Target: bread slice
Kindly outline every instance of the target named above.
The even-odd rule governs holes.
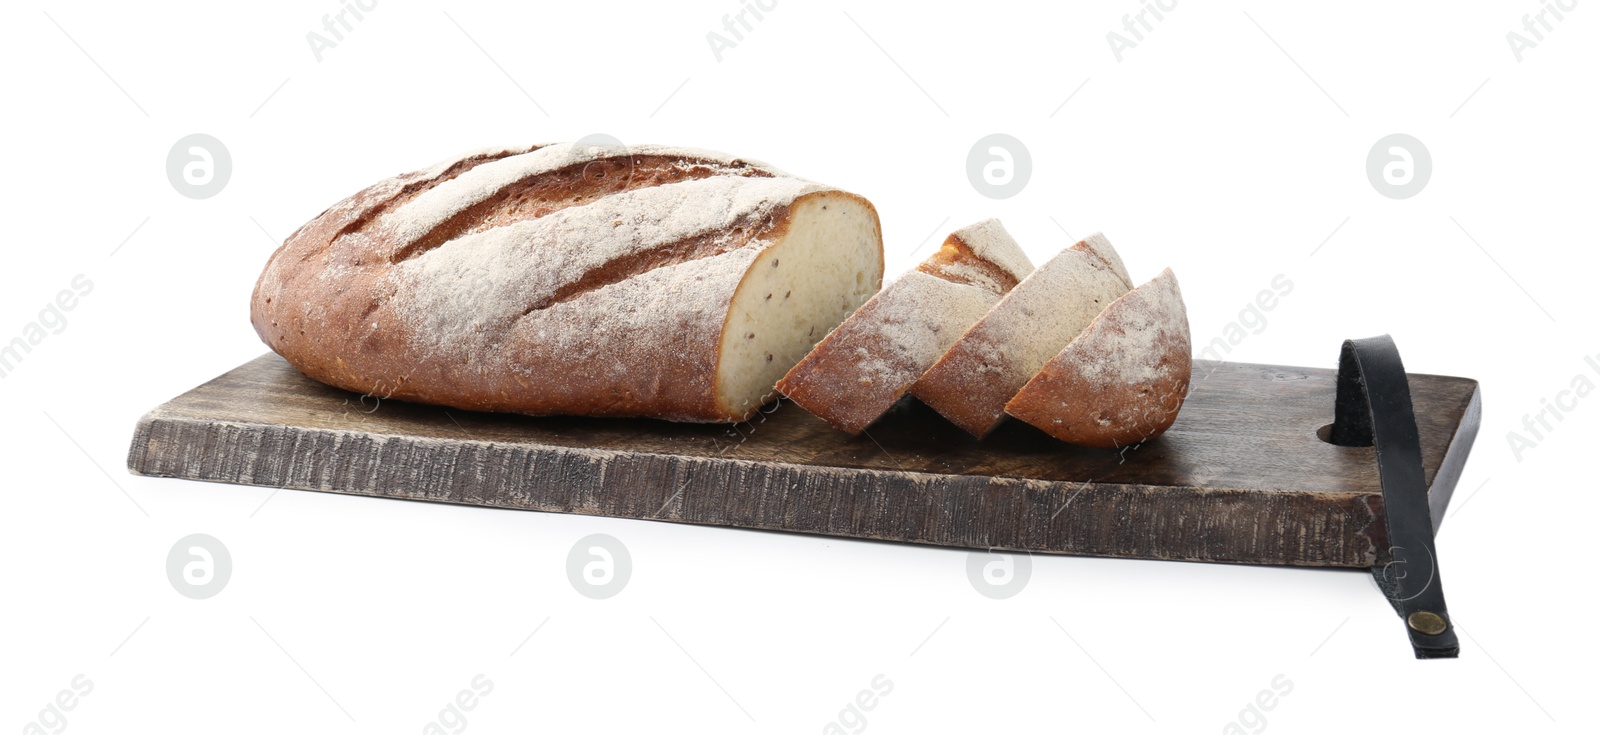
[[[701,150],[645,146],[624,150],[556,144],[478,153],[376,184],[329,209],[293,234],[267,264],[252,299],[252,321],[263,340],[307,376],[351,391],[474,410],[550,415],[639,416],[702,422],[747,420],[775,394],[774,383],[820,339],[878,290],[882,272],[881,236],[875,208],[859,196],[791,176],[764,164]]]
[[[1097,233],[1056,255],[1015,287],[957,341],[909,390],[913,395],[977,438],[983,438],[1005,418],[1005,405],[1045,363],[1075,337],[1110,303],[1132,287],[1111,243]]]
[[[1118,253],[1108,240],[1102,233],[1096,232],[1075,244],[1069,249],[1093,254],[1105,263],[1122,281],[1130,290],[1133,286],[1133,282]]]
[[[1156,278],[1112,302],[1089,327],[1047,363],[1006,406],[1006,412],[1064,441],[1087,446],[1113,448],[1150,440],[1171,427],[1186,396],[1192,372],[1190,330],[1178,282],[1169,268]]]
[[[927,369],[979,318],[1033,269],[1029,259],[997,219],[989,219],[950,233],[940,250],[877,294],[833,331],[778,382],[779,392],[842,431],[857,435],[886,412]]]

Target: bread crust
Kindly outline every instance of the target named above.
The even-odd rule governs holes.
[[[952,233],[936,253],[873,297],[830,334],[780,380],[777,387],[787,397],[841,431],[857,435],[888,411],[940,355],[1033,268],[1022,251],[996,220],[988,220]]]
[[[358,393],[468,409],[541,415],[644,416],[703,423],[746,420],[759,406],[732,411],[717,394],[716,378],[728,309],[753,263],[789,234],[793,206],[810,198],[830,198],[865,207],[877,224],[872,204],[858,196],[789,176],[767,165],[705,151],[651,147],[606,152],[559,144],[476,154],[377,183],[324,212],[292,235],[270,259],[252,295],[252,322],[263,341],[308,377]]]
[[[1190,331],[1179,285],[1170,268],[1110,304],[1087,329],[1055,356],[1006,406],[1006,412],[1063,441],[1084,446],[1114,448],[1142,442],[1159,436],[1173,424],[1186,397],[1192,372]]]
[[[910,393],[976,438],[983,439],[1005,419],[1005,405],[1047,361],[1088,325],[1099,311],[1129,289],[1126,279],[1101,255],[1081,242],[1047,261],[1008,293],[911,386]]]

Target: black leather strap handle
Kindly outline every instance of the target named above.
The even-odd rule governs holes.
[[[1436,551],[1417,426],[1405,371],[1393,339],[1387,335],[1343,342],[1336,390],[1335,419],[1329,434],[1331,443],[1343,446],[1374,446],[1383,496],[1390,560],[1372,569],[1375,579],[1407,626],[1416,658],[1455,658],[1460,646],[1446,607]]]

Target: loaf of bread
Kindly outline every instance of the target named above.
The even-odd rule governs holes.
[[[980,440],[1006,418],[1005,407],[1018,391],[1053,357],[1072,341],[1106,306],[1131,288],[1127,273],[1110,242],[1097,233],[1056,255],[1018,284],[960,338],[911,388],[910,393]]]
[[[777,384],[781,394],[842,430],[856,435],[888,411],[905,392],[951,345],[1007,292],[1033,270],[1027,256],[998,220],[991,219],[957,230],[948,237],[939,251],[878,293],[823,340]]]
[[[1191,342],[1186,312],[1178,282],[1169,268],[1156,278],[1113,301],[1089,326],[1039,371],[1006,406],[1006,412],[1061,440],[1078,445],[1113,448],[1145,441],[1161,434],[1172,425],[1187,394],[1192,371]]]
[[[378,183],[339,203],[297,230],[271,258],[254,291],[251,320],[262,339],[300,371],[317,380],[356,392],[475,410],[545,415],[638,416],[700,422],[748,420],[774,394],[775,381],[880,287],[883,264],[878,214],[865,198],[794,177],[763,164],[707,151],[658,147],[620,149],[554,144],[477,153]]]

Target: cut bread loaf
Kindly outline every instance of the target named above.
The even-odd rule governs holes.
[[[1006,406],[1006,412],[1068,443],[1097,447],[1121,447],[1154,438],[1171,426],[1187,394],[1192,370],[1190,331],[1179,285],[1169,268],[1158,277],[1112,302],[1084,331],[1043,367]]]
[[[1033,270],[1030,261],[998,220],[989,219],[951,233],[939,251],[878,293],[825,338],[777,384],[781,394],[842,430],[856,435],[888,411],[905,392],[948,348],[1007,292]]]
[[[1065,250],[1041,266],[1008,293],[974,325],[909,389],[912,394],[973,436],[982,439],[1005,418],[1005,406],[1041,367],[1082,331],[1102,309],[1131,288],[1125,269],[1108,240],[1097,233]]]
[[[642,416],[704,423],[746,420],[773,396],[776,380],[878,289],[883,271],[877,211],[861,197],[785,174],[767,165],[706,151],[653,146],[626,150],[556,144],[481,152],[376,184],[329,209],[294,233],[269,261],[252,298],[252,321],[263,340],[307,376],[351,391],[468,409],[544,415]]]

